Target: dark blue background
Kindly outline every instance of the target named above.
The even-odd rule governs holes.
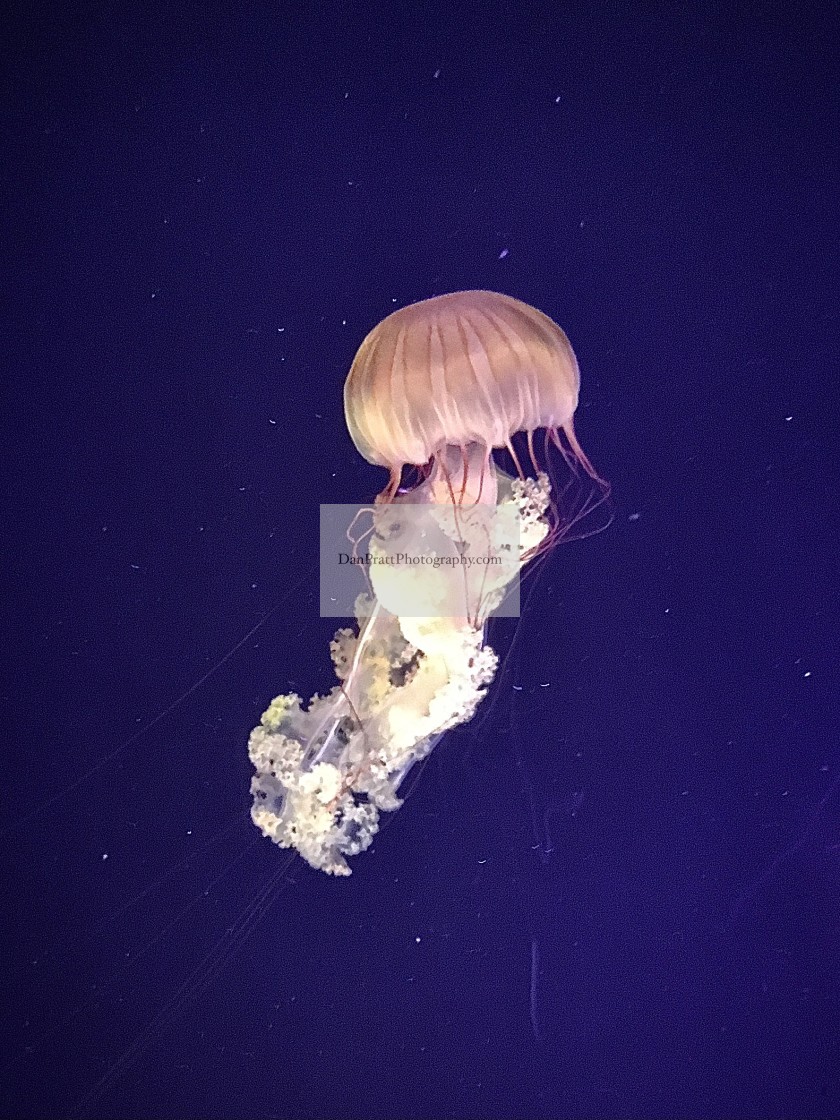
[[[140,4],[56,5],[13,17],[3,36],[2,130],[7,227],[4,456],[10,533],[2,796],[5,920],[1,1114],[5,1117],[250,1118],[836,1117],[840,1112],[840,748],[837,527],[837,6],[828,4],[393,4]],[[328,689],[330,621],[317,619],[317,503],[368,500],[385,480],[355,454],[342,421],[341,384],[363,334],[397,305],[462,287],[496,288],[538,305],[569,332],[584,372],[578,432],[589,455],[614,486],[615,522],[606,534],[559,549],[534,581],[519,631],[500,623],[491,637],[507,660],[479,717],[440,745],[407,803],[343,882],[292,865],[249,824],[247,733],[274,693]],[[195,691],[187,691],[270,611],[263,625]],[[181,703],[117,754],[116,748],[181,696]]]

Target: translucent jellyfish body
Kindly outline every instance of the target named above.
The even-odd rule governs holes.
[[[387,317],[362,342],[345,384],[345,416],[356,447],[367,460],[390,470],[390,480],[374,507],[369,594],[358,597],[355,610],[357,629],[339,629],[331,646],[338,686],[304,706],[296,694],[276,697],[249,738],[249,754],[254,767],[252,819],[262,832],[281,847],[296,850],[312,867],[337,875],[351,874],[347,859],[371,846],[382,814],[400,807],[400,787],[414,764],[426,757],[447,730],[470,720],[494,676],[498,658],[485,641],[486,623],[527,561],[567,534],[570,525],[591,508],[590,499],[564,509],[568,486],[554,495],[534,435],[543,432],[544,456],[555,446],[571,480],[587,478],[599,503],[609,491],[578,444],[573,424],[579,389],[578,365],[567,337],[551,319],[526,304],[497,292],[457,292],[408,306]],[[517,477],[506,476],[493,460],[494,448],[506,450]],[[401,485],[405,466],[416,467],[421,481],[409,489]]]

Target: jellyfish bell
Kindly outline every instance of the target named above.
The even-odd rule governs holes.
[[[556,445],[572,475],[588,477],[601,501],[608,491],[580,447],[573,426],[580,384],[577,362],[566,335],[551,319],[524,303],[496,292],[458,292],[417,303],[391,314],[365,338],[353,362],[344,389],[345,415],[353,442],[366,460],[389,469],[390,481],[378,498],[371,541],[373,599],[361,595],[356,606],[357,629],[340,629],[331,647],[339,685],[304,707],[294,694],[275,698],[250,736],[254,824],[280,847],[296,849],[312,867],[337,875],[351,874],[347,859],[368,848],[378,830],[380,813],[400,807],[399,787],[414,764],[426,757],[447,730],[471,719],[495,674],[499,658],[486,642],[485,624],[524,565],[561,537],[591,507],[568,505],[566,488],[554,486],[535,446],[534,433],[545,431],[545,447]],[[509,454],[515,473],[508,476],[492,458],[498,448]],[[411,488],[400,487],[405,466],[419,468],[419,482]],[[514,441],[522,433],[528,457],[518,455]]]
[[[492,450],[506,449],[520,479],[530,473],[539,478],[548,460],[538,455],[534,434],[543,429],[545,446],[555,444],[573,475],[584,475],[594,486],[591,495],[574,510],[574,520],[607,498],[609,485],[598,475],[577,440],[573,420],[579,397],[580,375],[577,360],[566,334],[552,319],[526,303],[500,293],[479,290],[450,293],[415,303],[390,314],[366,336],[354,360],[345,384],[344,401],[348,429],[358,450],[369,462],[389,469],[391,479],[379,498],[385,502],[395,500],[405,465],[417,467],[437,500],[461,504],[496,501],[499,472],[492,467]],[[553,505],[550,510],[551,526],[545,546],[569,531],[573,518]],[[527,452],[520,457],[513,442],[518,433],[523,433]]]

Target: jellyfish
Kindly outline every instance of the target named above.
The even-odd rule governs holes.
[[[305,705],[296,693],[275,697],[250,735],[252,820],[264,835],[283,848],[296,850],[313,868],[335,875],[350,875],[349,858],[369,848],[378,830],[381,814],[400,808],[400,788],[413,766],[427,757],[448,730],[471,720],[498,667],[498,656],[485,640],[488,617],[499,608],[524,566],[566,535],[574,518],[552,485],[546,454],[555,446],[573,478],[587,477],[601,501],[609,491],[578,443],[573,424],[579,393],[579,367],[566,334],[545,314],[510,296],[487,291],[461,291],[421,301],[392,313],[367,335],[354,358],[344,389],[345,417],[354,444],[366,461],[389,470],[389,481],[376,500],[369,539],[369,588],[355,603],[356,626],[338,630],[330,646],[338,685]],[[508,474],[496,460],[500,451],[514,467]]]

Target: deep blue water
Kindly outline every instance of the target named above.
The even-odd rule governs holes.
[[[2,130],[6,239],[4,332],[7,664],[2,790],[5,928],[0,1115],[18,1120],[84,1116],[117,1120],[367,1120],[830,1117],[840,1116],[840,702],[838,698],[838,12],[829,4],[439,5],[145,4],[54,5],[12,15],[3,38]],[[354,351],[368,330],[396,306],[458,288],[495,288],[537,305],[567,330],[582,364],[581,441],[614,490],[614,524],[603,534],[559,548],[530,582],[523,619],[490,632],[504,667],[476,721],[439,745],[408,800],[345,881],[317,874],[261,839],[249,821],[247,734],[273,694],[330,688],[330,621],[317,618],[318,503],[370,500],[385,478],[356,454],[344,426],[340,391]]]

